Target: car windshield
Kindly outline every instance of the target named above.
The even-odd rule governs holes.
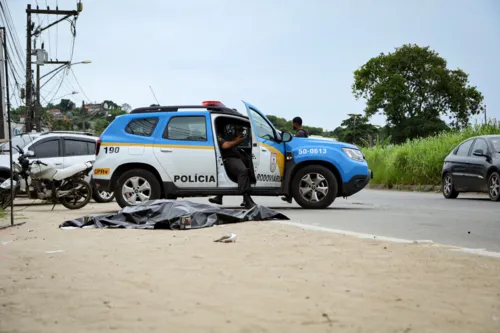
[[[494,150],[498,153],[500,153],[500,136],[493,136],[495,137],[491,137],[490,140],[494,147]]]
[[[20,135],[13,137],[12,142],[13,142],[13,146],[15,147],[19,146],[20,148],[24,148],[26,145],[34,140],[34,137],[29,135],[30,134],[22,134],[24,135]],[[7,153],[9,153],[10,147],[10,145],[8,141],[6,142],[1,144],[0,147],[0,151],[2,154]],[[18,152],[15,149],[14,150],[14,152]]]

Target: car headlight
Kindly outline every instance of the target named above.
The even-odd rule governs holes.
[[[358,161],[362,161],[364,160],[364,156],[362,152],[360,150],[351,148],[342,148],[342,149],[347,156],[352,159]]]

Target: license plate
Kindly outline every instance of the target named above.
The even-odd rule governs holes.
[[[110,173],[110,168],[98,168],[94,169],[94,175],[109,175]]]

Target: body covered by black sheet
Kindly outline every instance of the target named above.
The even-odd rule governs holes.
[[[289,218],[282,214],[263,206],[257,205],[251,209],[246,211],[234,209],[227,209],[206,204],[197,203],[189,201],[175,200],[153,200],[138,205],[126,207],[114,214],[89,215],[72,220],[66,221],[59,226],[62,227],[118,228],[139,229],[195,229],[209,227],[220,224],[250,221],[281,220],[289,220]]]

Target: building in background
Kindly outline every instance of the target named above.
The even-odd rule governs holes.
[[[102,103],[100,104],[85,104],[84,107],[86,110],[88,114],[93,114],[98,112],[102,112],[105,111],[104,105]]]

